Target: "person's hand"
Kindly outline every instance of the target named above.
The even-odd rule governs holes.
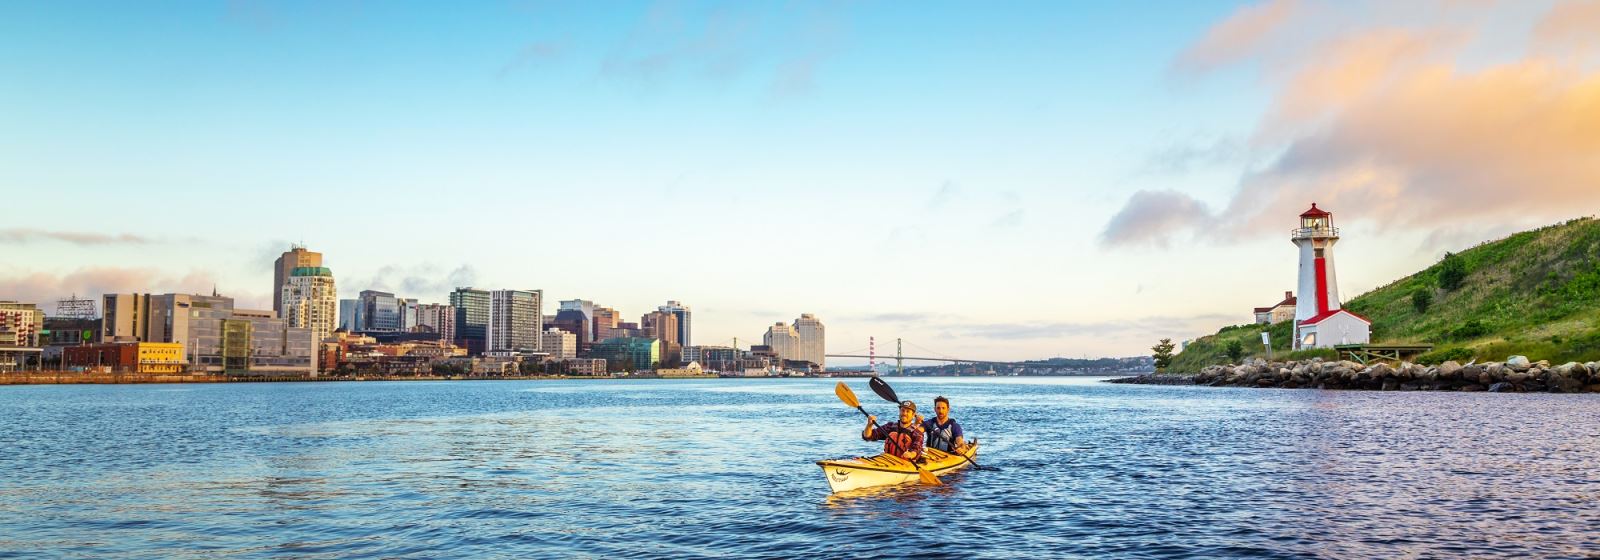
[[[916,459],[916,453],[913,451],[907,451],[901,454],[901,458],[910,461]]]
[[[871,424],[875,424],[876,422],[876,417],[872,415],[868,415],[868,423]]]
[[[915,414],[915,419],[918,424],[922,424],[924,421],[924,417],[919,414]]]

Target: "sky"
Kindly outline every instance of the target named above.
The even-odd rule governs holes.
[[[898,337],[921,354],[1004,360],[1142,355],[1161,337],[1185,340],[1251,320],[1250,308],[1274,304],[1295,284],[1296,254],[1287,234],[1312,201],[1335,214],[1341,292],[1350,298],[1428,266],[1444,254],[1524,229],[1597,213],[1600,184],[1600,1],[1230,2],[353,2],[22,2],[0,3],[0,300],[42,301],[115,292],[221,291],[246,307],[270,307],[272,259],[294,242],[323,253],[344,298],[371,288],[438,303],[455,287],[542,289],[548,301],[585,298],[635,317],[673,299],[694,308],[694,344],[750,344],[772,324],[812,312],[827,324],[830,353],[865,349],[870,335],[887,354]]]

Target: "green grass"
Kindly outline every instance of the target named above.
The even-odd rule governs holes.
[[[1436,350],[1420,358],[1441,361],[1448,359],[1504,360],[1508,355],[1519,354],[1555,362],[1600,360],[1600,220],[1581,218],[1487,242],[1459,253],[1468,274],[1457,290],[1444,290],[1438,283],[1439,263],[1345,302],[1344,307],[1373,321],[1373,342],[1434,344]],[[1175,358],[1170,371],[1189,372],[1227,361],[1223,350],[1230,340],[1241,340],[1252,358],[1266,355],[1259,336],[1262,325],[1235,325],[1192,342]],[[1274,358],[1284,357],[1289,340],[1290,322],[1271,325]],[[1417,290],[1426,290],[1434,295],[1426,311],[1418,311],[1411,298]]]

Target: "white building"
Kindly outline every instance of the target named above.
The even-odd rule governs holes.
[[[577,354],[577,335],[557,328],[549,328],[541,334],[541,351],[548,354],[552,359],[563,360],[575,358]]]
[[[774,354],[781,359],[790,360],[800,360],[800,339],[798,334],[792,326],[783,322],[778,322],[771,326],[763,338],[763,344],[771,348]]]
[[[539,350],[543,329],[542,290],[495,290],[490,292],[490,311],[486,335],[488,351],[530,351]]]
[[[456,307],[445,304],[422,304],[417,306],[417,325],[428,328],[439,335],[441,340],[454,342],[456,334],[455,323]]]
[[[812,362],[820,368],[825,368],[825,329],[821,321],[811,314],[802,314],[794,323],[793,327],[798,337],[798,347],[797,359]]]
[[[291,271],[288,281],[283,285],[280,299],[282,307],[281,314],[289,327],[305,328],[311,330],[313,342],[319,342],[331,336],[339,321],[340,303],[338,299],[335,281],[331,270],[325,267],[297,267]]]
[[[1328,348],[1344,344],[1364,344],[1370,342],[1370,321],[1341,308],[1337,282],[1333,248],[1339,239],[1339,230],[1332,226],[1331,213],[1320,209],[1313,203],[1312,208],[1300,215],[1300,227],[1292,232],[1292,241],[1299,250],[1299,296],[1296,301],[1295,322],[1295,349]]]

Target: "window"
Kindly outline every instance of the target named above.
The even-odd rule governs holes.
[[[1314,332],[1304,334],[1301,345],[1302,347],[1309,346],[1314,346],[1316,343],[1316,333]]]

